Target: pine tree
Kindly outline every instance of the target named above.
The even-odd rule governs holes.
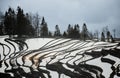
[[[4,27],[3,22],[0,22],[0,35],[4,35],[3,28],[4,30]]]
[[[65,37],[66,39],[67,35],[67,34],[64,30],[63,37]]]
[[[25,21],[25,16],[22,9],[19,7],[17,9],[18,13],[17,11],[17,25],[16,29],[17,31],[18,37],[23,37],[21,36],[26,34]]]
[[[68,35],[67,34],[68,38],[72,38],[73,27],[69,24],[68,27],[67,31]]]
[[[24,20],[25,18],[25,30],[26,28],[25,32],[26,30],[25,35],[31,36],[34,36],[35,34],[35,30],[32,25],[29,18],[30,17],[28,13],[26,13]]]
[[[109,31],[107,31],[107,39],[108,43],[110,40],[110,36],[111,36]]]
[[[88,30],[86,24],[84,23],[83,25],[81,35],[82,33],[82,39],[85,41],[88,37],[89,39]]]
[[[33,28],[31,23],[29,19],[29,15],[30,14],[26,13],[26,16],[23,11],[19,6],[17,9],[18,10],[17,15],[17,24],[16,28],[18,36],[18,37],[27,36],[33,36],[34,34],[34,28]]]
[[[61,35],[60,30],[58,25],[56,25],[55,28],[54,36],[56,37],[60,37]]]
[[[112,43],[115,42],[115,41],[112,36],[111,34],[110,38]]]
[[[78,24],[74,26],[73,35],[72,37],[75,38],[79,38],[80,37],[80,33],[79,26]]]
[[[0,10],[0,35],[4,35],[4,16],[2,12]]]
[[[67,31],[67,36],[70,38],[80,38],[80,32],[79,25],[77,24],[75,24],[73,28],[69,23]]]
[[[105,41],[105,36],[103,32],[101,34],[101,41]]]
[[[6,10],[4,21],[5,29],[6,34],[9,35],[14,35],[16,33],[15,30],[16,23],[15,14],[14,10],[11,8],[9,8],[7,12]]]
[[[47,23],[45,21],[44,17],[42,18],[41,27],[41,32],[40,30],[41,34],[41,37],[47,37],[48,35],[48,30]]]

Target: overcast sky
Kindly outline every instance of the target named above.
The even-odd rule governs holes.
[[[10,7],[14,8],[16,11],[17,6],[19,6],[23,9],[25,13],[28,12],[35,13],[39,13],[40,16],[44,16],[46,21],[47,22],[50,29],[50,30],[54,31],[54,28],[57,23],[62,31],[67,30],[68,24],[74,25],[75,24],[79,24],[81,28],[82,26],[83,25],[81,24],[86,23],[89,30],[89,31],[93,32],[93,30],[97,30],[101,31],[103,27],[108,26],[109,29],[111,30],[115,28],[120,35],[120,0],[0,0],[0,9],[3,13],[5,11]]]

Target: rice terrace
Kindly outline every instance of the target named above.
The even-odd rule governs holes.
[[[116,77],[116,78],[120,76],[120,43],[99,42],[89,41],[91,40],[85,41],[77,40],[58,38],[41,38],[29,39],[25,41],[15,39],[11,39],[5,37],[1,38],[0,39],[0,48],[1,52],[0,57],[0,72],[4,72],[0,75],[4,75],[8,78],[54,78],[109,78],[107,77],[113,78],[115,75]]]

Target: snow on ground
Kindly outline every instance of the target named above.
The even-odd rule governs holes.
[[[29,49],[27,50],[32,50],[41,48],[42,46],[46,44],[50,41],[54,39],[50,38],[34,38],[32,39],[28,39],[25,41],[28,45]]]
[[[101,58],[98,58],[87,62],[87,64],[93,64],[91,65],[99,66],[103,69],[104,69],[102,74],[105,75],[105,78],[109,78],[110,73],[112,72],[111,67],[111,65],[107,63],[103,63],[99,60],[101,60]]]
[[[75,65],[74,64],[78,65],[79,63],[83,61],[87,61],[87,64],[94,65],[102,68],[103,70],[102,76],[103,75],[106,77],[104,78],[109,78],[110,75],[112,71],[111,68],[111,64],[106,63],[101,61],[102,56],[93,59],[93,56],[87,55],[85,55],[85,52],[87,52],[91,53],[91,51],[97,51],[101,52],[104,47],[106,50],[113,49],[117,47],[119,49],[117,46],[118,43],[99,42],[90,41],[86,41],[86,42],[78,40],[64,39],[44,38],[34,38],[32,39],[28,39],[24,42],[26,42],[28,46],[28,48],[29,49],[25,50],[19,52],[23,52],[20,57],[17,58],[18,63],[20,63],[22,69],[23,68],[26,72],[30,72],[30,69],[28,67],[31,67],[38,68],[36,67],[40,66],[40,69],[43,65],[45,69],[43,70],[47,70],[50,71],[50,76],[51,74],[52,78],[58,78],[58,73],[55,71],[50,70],[45,68],[46,65],[48,65],[48,66],[53,64],[56,63],[55,65],[58,63],[56,62],[61,62],[64,68],[73,72],[75,70],[71,68],[70,68],[65,64],[68,63],[71,65]],[[7,37],[1,37],[0,39],[0,43],[1,43],[5,44],[9,46],[11,50],[11,53],[14,53],[14,47],[10,44],[8,42],[4,41],[5,38],[9,38]],[[119,66],[117,65],[120,64],[119,58],[113,57],[115,56],[108,55],[104,57],[107,58],[109,58],[116,61],[115,66]],[[1,60],[4,59],[3,51],[3,47],[1,45],[0,47],[1,53],[0,51],[1,56]],[[18,44],[15,44],[17,43],[11,41],[11,43],[15,45],[16,49],[16,53],[17,52],[19,51]],[[61,76],[61,78],[68,78],[70,77],[62,73]],[[4,72],[4,70],[6,67],[3,63],[3,66],[0,71],[0,72]],[[9,50],[9,48],[5,47],[5,51],[6,55],[8,54]],[[10,58],[7,55],[6,58],[8,58],[7,63],[10,63],[8,62]],[[23,65],[23,59],[25,63]],[[88,59],[92,59],[91,61]],[[117,76],[113,77],[116,78],[116,77]],[[24,66],[29,66],[27,67]],[[46,74],[45,76],[47,76]]]

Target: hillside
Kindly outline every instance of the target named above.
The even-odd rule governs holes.
[[[4,38],[0,38],[0,51],[1,49],[0,56],[0,62],[1,66],[0,70],[1,74],[0,75],[4,77],[5,75],[9,77],[14,77],[21,78],[25,77],[26,78],[110,78],[118,78],[120,75],[120,44],[118,43],[100,42],[96,42],[89,40],[86,41],[69,39],[57,38],[58,39],[52,38],[38,38],[28,39],[24,41],[14,39],[10,39],[6,37],[2,37]]]

